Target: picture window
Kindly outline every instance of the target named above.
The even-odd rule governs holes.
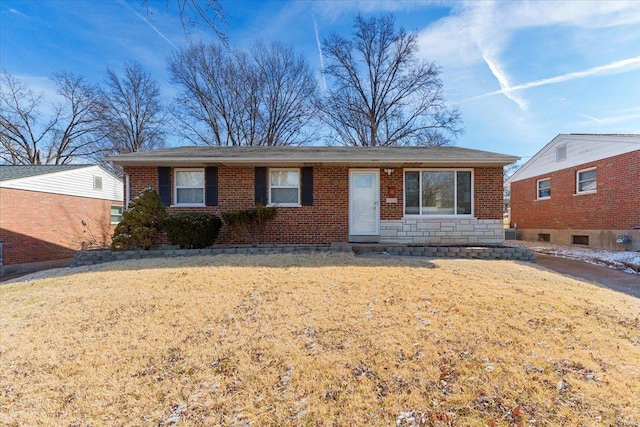
[[[472,215],[472,171],[468,170],[405,170],[405,196],[404,211],[406,215]]]

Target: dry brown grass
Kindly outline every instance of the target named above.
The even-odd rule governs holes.
[[[378,425],[491,426],[505,425],[637,426],[640,422],[640,300],[558,275],[533,265],[504,261],[446,260],[358,258],[348,255],[273,255],[265,256],[225,256],[141,261],[107,264],[79,273],[0,286],[0,425],[148,426],[253,425]]]

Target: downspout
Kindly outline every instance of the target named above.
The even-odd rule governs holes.
[[[130,201],[130,178],[129,174],[125,174],[125,209],[127,209],[129,205]]]

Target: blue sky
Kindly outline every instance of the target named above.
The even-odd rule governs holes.
[[[322,86],[320,53],[317,42],[333,32],[348,35],[357,12],[367,16],[393,12],[399,26],[419,34],[419,57],[440,64],[446,99],[461,110],[465,133],[457,139],[458,146],[512,154],[528,159],[559,133],[640,133],[640,2],[596,1],[388,1],[381,0],[359,1],[259,1],[223,0],[222,4],[228,15],[224,27],[232,47],[246,48],[257,40],[289,42],[309,60]],[[190,41],[216,41],[213,31],[202,25],[185,32],[179,21],[174,0],[149,0],[149,10],[138,0],[0,0],[0,66],[53,101],[50,73],[65,71],[84,75],[88,81],[98,83],[104,76],[107,66],[121,71],[124,61],[138,60],[160,84],[168,101],[177,90],[170,84],[166,67],[166,57]]]

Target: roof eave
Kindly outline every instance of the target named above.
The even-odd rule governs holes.
[[[117,156],[103,159],[121,166],[158,166],[181,167],[228,166],[294,166],[319,165],[373,167],[378,166],[401,167],[415,167],[420,166],[429,167],[454,166],[458,167],[503,166],[519,161],[519,157],[511,156],[499,157],[501,158],[483,159],[395,159],[391,158],[379,159],[333,159],[327,158],[318,160],[281,158],[272,159],[266,158],[230,158],[196,157],[185,158],[181,157],[147,158],[125,159]]]

